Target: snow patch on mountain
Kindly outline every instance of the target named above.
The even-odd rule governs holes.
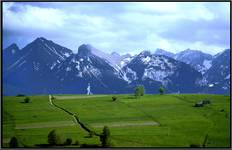
[[[152,79],[152,80],[162,82],[164,85],[165,79],[165,78],[174,73],[172,71],[160,70],[156,70],[152,68],[147,68],[149,69],[145,69],[144,73],[142,78],[143,80],[147,78]]]
[[[64,53],[65,56],[68,57],[71,55],[68,53]]]
[[[212,66],[212,60],[204,60],[203,65],[207,70]]]
[[[227,79],[225,80],[230,79],[230,74],[228,75],[223,79]]]
[[[96,78],[97,78],[101,77],[101,73],[99,69],[95,68],[92,66],[90,66],[89,71],[89,73],[90,71],[92,75]]]
[[[125,69],[122,77],[126,82],[131,83],[133,81],[138,79],[136,72],[131,69],[132,68],[126,67]]]
[[[56,65],[58,63],[54,62],[50,68],[52,71],[53,69]]]
[[[58,53],[54,47],[50,48],[52,47],[50,47],[45,43],[44,42],[45,47],[49,50],[55,54],[62,60],[66,59]]]
[[[71,71],[71,67],[67,67],[66,70],[67,72]]]
[[[144,57],[146,58],[142,58],[142,62],[146,64],[152,59],[148,56]]]
[[[133,58],[134,57],[127,57],[123,59],[122,59],[120,63],[120,68],[122,68],[128,64]]]
[[[210,84],[207,86],[212,87],[214,86],[214,84]]]

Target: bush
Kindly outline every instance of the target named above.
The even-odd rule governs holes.
[[[64,143],[63,141],[62,143],[62,138],[60,134],[55,130],[54,130],[50,131],[50,133],[48,135],[48,143],[51,145],[59,145]]]
[[[9,146],[11,148],[17,148],[18,146],[18,141],[16,137],[12,137],[10,141]]]
[[[114,95],[112,98],[113,101],[116,101],[117,99],[116,95],[115,97]]]
[[[104,126],[103,131],[103,132],[100,137],[101,143],[102,143],[102,147],[110,147],[111,146],[110,135],[110,131],[108,127],[106,126]]]
[[[26,97],[24,100],[25,103],[29,103],[30,102],[30,98]]]
[[[71,145],[72,143],[72,139],[71,138],[67,138],[64,144],[65,145]]]

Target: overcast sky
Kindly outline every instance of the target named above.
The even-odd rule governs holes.
[[[4,48],[15,42],[21,48],[38,37],[44,37],[70,49],[76,52],[79,46],[84,43],[90,44],[96,48],[109,53],[115,51],[121,53],[137,53],[143,50],[155,51],[158,47],[175,53],[184,50],[188,48],[197,50],[201,50],[208,53],[214,54],[230,47],[230,9],[229,2],[148,2],[101,2],[92,3],[88,2],[36,2],[3,2],[3,46]]]

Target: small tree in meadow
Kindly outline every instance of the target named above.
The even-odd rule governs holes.
[[[135,89],[135,97],[138,98],[141,96],[143,96],[145,92],[144,86],[137,86]]]
[[[10,141],[9,146],[11,148],[17,148],[18,146],[18,141],[16,137],[12,137]]]
[[[106,126],[104,126],[102,134],[100,137],[101,143],[102,143],[102,147],[110,147],[111,146],[110,135],[110,131],[108,127]]]
[[[50,133],[48,135],[48,143],[51,145],[56,145],[63,144],[62,140],[61,135],[56,132],[56,130],[54,130],[50,131]]]
[[[136,87],[135,89],[135,93],[134,93],[136,98],[139,98],[141,96],[139,87]]]
[[[165,91],[166,90],[162,87],[159,88],[160,95],[163,95]]]
[[[145,92],[144,86],[139,86],[140,95],[143,96]]]

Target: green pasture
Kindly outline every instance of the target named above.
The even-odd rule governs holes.
[[[206,147],[230,147],[230,97],[222,95],[182,94],[171,94],[169,95],[145,95],[137,99],[132,95],[116,95],[118,100],[112,101],[112,95],[93,95],[89,96],[81,95],[55,95],[54,103],[76,114],[80,119],[84,123],[97,132],[101,133],[103,126],[106,125],[110,128],[112,147],[190,147],[191,144],[202,146],[206,138]],[[7,148],[11,137],[16,136],[21,146],[33,147],[37,144],[46,144],[48,134],[51,130],[55,129],[61,133],[64,138],[72,138],[73,142],[77,141],[81,144],[100,144],[98,137],[89,138],[87,133],[79,126],[73,123],[73,119],[63,111],[58,109],[51,105],[48,99],[48,95],[42,96],[29,96],[31,103],[23,103],[24,97],[8,96],[3,97],[3,117],[2,121],[3,129],[2,134],[3,146]],[[196,102],[206,99],[210,100],[212,104],[208,104],[203,107],[193,107]]]

